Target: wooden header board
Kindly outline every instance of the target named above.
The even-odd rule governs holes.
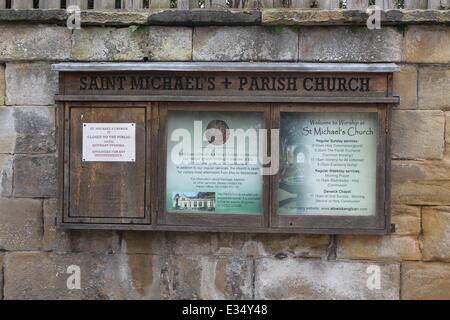
[[[390,155],[389,131],[390,106],[398,102],[398,98],[392,96],[392,73],[399,70],[394,64],[300,64],[278,63],[113,63],[79,64],[66,63],[53,66],[60,74],[58,121],[60,153],[61,226],[71,228],[256,232],[319,233],[357,233],[384,234],[390,231],[389,207]]]

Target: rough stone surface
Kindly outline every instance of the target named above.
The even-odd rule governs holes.
[[[0,22],[16,22],[14,23],[23,22],[28,23],[32,22],[45,23],[57,23],[66,22],[68,15],[68,11],[60,9],[34,10],[0,10]]]
[[[151,26],[149,29],[149,34],[147,42],[147,53],[149,60],[156,61],[161,61],[192,60],[192,29],[184,27],[163,27]]]
[[[369,15],[364,10],[313,10],[289,8],[289,10],[277,9],[266,9],[262,11],[262,25],[296,25],[300,26],[319,25],[361,25],[365,26]],[[432,23],[445,23],[450,21],[450,15],[448,11],[438,10],[383,10],[381,13],[381,25],[409,24]]]
[[[285,28],[280,31],[271,29],[266,27],[258,27],[198,27],[194,29],[193,44],[193,60],[204,61],[246,61],[265,60],[296,61],[298,54],[298,39],[297,32],[289,28]]]
[[[450,181],[410,181],[406,183],[393,183],[392,188],[392,202],[398,204],[421,205],[450,205]]]
[[[56,199],[45,199],[43,203],[43,219],[44,223],[43,244],[43,248],[45,251],[66,252],[70,252],[70,240],[69,236],[70,230],[58,229],[57,227],[58,203]]]
[[[69,230],[57,228],[56,220],[59,213],[59,210],[56,199],[46,199],[43,204],[44,216],[44,225],[43,246],[44,250],[59,253],[68,253],[72,252],[79,253],[90,253],[109,254],[118,253],[120,249],[119,244],[120,244],[118,232],[114,231],[104,230]]]
[[[135,231],[124,231],[120,233],[121,244],[120,242],[120,249],[122,253],[133,254],[159,254],[163,255],[169,253],[166,243],[165,232],[157,232]],[[196,243],[197,247],[201,245]]]
[[[45,153],[55,151],[55,111],[53,107],[45,107],[0,107],[0,136],[2,137],[0,141],[0,153]]]
[[[299,61],[336,62],[397,62],[401,60],[402,46],[403,40],[401,32],[394,28],[387,27],[377,30],[370,30],[364,27],[357,28],[356,30],[348,27],[337,27],[332,29],[324,27],[299,28]]]
[[[238,26],[247,25],[257,25],[261,24],[261,11],[227,10],[210,10],[206,9],[198,10],[178,10],[166,10],[152,11],[149,16],[148,21],[150,25],[165,25],[188,26],[201,26],[240,25]]]
[[[422,300],[450,300],[450,265],[442,263],[431,263],[409,262],[404,262],[402,265],[402,284],[401,288],[402,295],[402,299],[409,300],[413,299]]]
[[[9,253],[5,259],[5,280],[4,291],[5,299],[162,299],[242,299],[251,297],[251,275],[252,261],[240,258],[195,256],[165,257],[151,255],[126,255],[122,254],[110,255],[88,254],[84,253],[59,255],[39,252],[25,253]],[[80,266],[81,276],[81,290],[68,290],[66,284],[68,278],[67,267],[73,265]]]
[[[122,26],[151,24],[156,25],[253,25],[332,25],[365,25],[368,17],[367,13],[362,10],[315,10],[290,8],[286,11],[282,8],[266,9],[242,12],[220,8],[222,10],[210,10],[206,9],[196,10],[184,10],[168,9],[154,10],[150,12],[142,11],[113,11],[87,10],[81,12],[82,26]],[[381,15],[381,24],[383,25],[426,24],[424,23],[445,24],[450,23],[450,14],[448,10],[382,10]],[[67,10],[50,9],[48,10],[0,10],[0,22],[30,22],[56,24],[65,24],[68,17]]]
[[[325,235],[307,235],[265,234],[257,234],[252,236],[251,241],[246,242],[240,251],[245,252],[244,249],[248,250],[254,247],[255,252],[254,256],[259,257],[279,256],[294,257],[303,257],[307,258],[318,257],[326,257],[327,249],[330,243],[330,237]]]
[[[256,234],[252,235],[248,234],[228,233],[206,233],[184,232],[180,233],[172,232],[121,232],[121,252],[131,254],[159,254],[163,255],[169,253],[176,255],[205,255],[228,256],[251,257],[255,258],[262,257],[278,256],[303,257],[325,257],[330,241],[329,236],[315,235],[286,235]]]
[[[338,259],[356,259],[379,260],[390,261],[413,260],[421,260],[421,255],[418,238],[409,236],[398,236],[394,235],[386,236],[363,236],[345,235],[338,238],[337,255]]]
[[[87,10],[81,12],[81,26],[124,26],[139,25],[143,25],[147,24],[149,13],[144,11],[139,12],[137,11],[116,11],[94,10]]]
[[[393,112],[392,117],[392,152],[393,158],[408,159],[438,159],[442,158],[444,149],[444,136],[445,120],[443,111],[402,111],[398,110]]]
[[[82,28],[79,30],[75,30],[72,39],[72,59],[76,60],[97,61],[142,61],[145,56],[143,48],[143,42],[145,31],[144,29],[139,29],[134,32],[129,28],[105,28],[94,27],[90,28]]]
[[[30,63],[16,64],[8,63],[6,66],[6,105],[23,105],[27,106],[38,105],[52,105],[54,102],[54,95],[58,89],[58,78],[56,72],[51,71],[49,63]]]
[[[55,151],[55,109],[52,107],[20,107],[14,108],[15,128],[16,134],[15,153],[46,153]]]
[[[0,154],[0,196],[6,197],[10,197],[12,194],[13,166],[13,156],[8,154]]]
[[[418,91],[419,103],[419,109],[450,109],[450,67],[421,67],[419,70],[419,87]],[[449,50],[449,56],[450,54],[450,48]]]
[[[405,236],[405,235],[418,236],[421,230],[421,211],[420,207],[409,206],[403,205],[397,205],[393,204],[391,207],[391,215],[392,213],[391,222],[396,225],[396,229],[395,233],[396,235]]]
[[[257,261],[255,285],[255,298],[260,299],[381,299],[399,299],[399,285],[400,269],[398,264],[372,264],[380,267],[381,283],[380,289],[369,290],[367,283],[370,274],[366,271],[371,264],[367,263],[313,260],[287,259],[281,260],[266,258]]]
[[[218,256],[175,256],[171,255],[165,262],[168,267],[161,277],[165,284],[161,291],[164,298],[177,299],[250,299],[252,296],[252,271],[253,265],[252,260],[238,257]]]
[[[42,205],[41,200],[27,199],[10,199],[0,198],[0,250],[14,251],[17,250],[38,250],[41,248],[42,230]]]
[[[434,260],[450,261],[450,207],[424,207],[422,210],[422,227],[423,231],[422,238],[422,248],[424,260]]]
[[[410,26],[407,31],[405,36],[406,40],[405,57],[406,62],[427,63],[450,63],[450,29],[446,26]]]
[[[399,204],[422,205],[450,205],[450,159],[446,158],[441,160],[431,161],[392,161],[392,202]]]
[[[22,25],[15,24],[5,24],[1,25],[0,42],[0,61],[21,61],[40,60],[57,61],[70,59],[71,37],[71,30],[63,26],[54,26],[26,24]]]
[[[400,103],[396,108],[405,109],[417,109],[417,67],[413,65],[402,65],[400,72],[394,73],[393,80],[394,87],[393,94],[401,97]]]
[[[16,134],[14,122],[14,109],[9,107],[0,107],[0,153],[13,153],[15,148],[16,138]]]
[[[56,158],[54,154],[48,155],[36,155],[32,156],[26,155],[16,155],[14,158],[14,195],[17,197],[55,197],[57,190],[57,165]]]
[[[0,64],[0,106],[4,105],[5,103],[5,69],[4,65]]]
[[[442,160],[424,161],[400,160],[396,160],[392,161],[392,177],[393,181],[397,183],[401,183],[411,181],[424,181],[428,180],[433,181],[445,181],[450,180],[450,158],[443,158]]]

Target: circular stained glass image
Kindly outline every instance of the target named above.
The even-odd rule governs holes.
[[[207,139],[208,143],[215,145],[221,145],[226,143],[230,135],[229,127],[225,121],[221,120],[212,120],[207,126],[205,135]]]

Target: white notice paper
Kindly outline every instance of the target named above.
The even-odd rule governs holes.
[[[135,162],[135,123],[83,123],[83,138],[82,155],[83,161],[110,162]]]

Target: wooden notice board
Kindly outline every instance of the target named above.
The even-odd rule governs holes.
[[[92,229],[211,231],[286,233],[352,234],[385,234],[391,231],[390,214],[390,110],[400,99],[392,94],[392,74],[400,69],[393,64],[249,63],[65,63],[53,65],[53,69],[59,72],[58,114],[60,215],[58,224],[65,228]]]

